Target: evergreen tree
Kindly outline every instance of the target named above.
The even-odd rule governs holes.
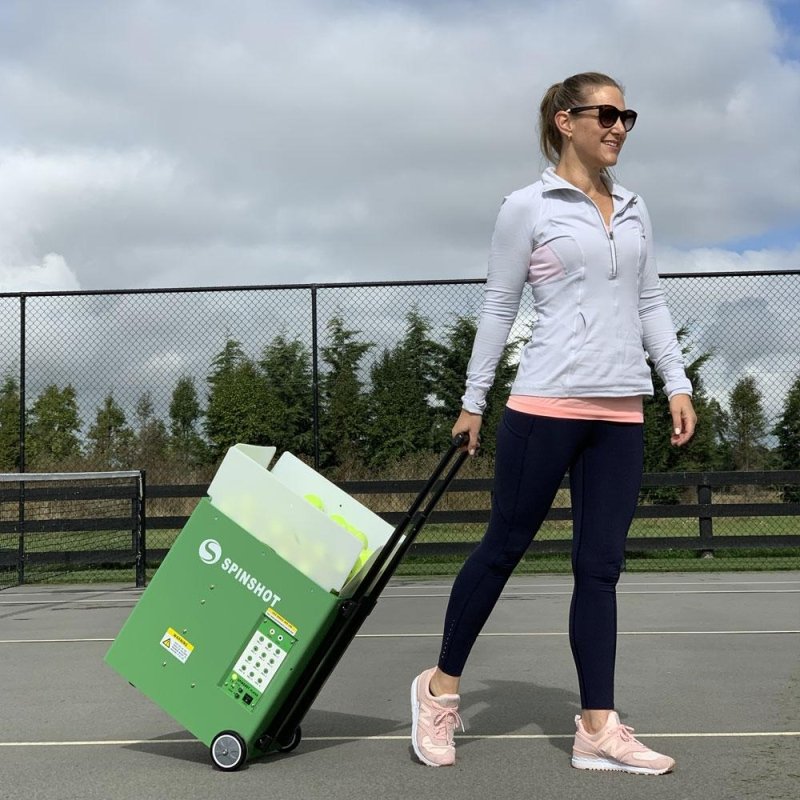
[[[196,427],[201,414],[201,410],[194,379],[188,375],[179,379],[173,391],[169,409],[170,423],[170,434],[176,441],[181,442],[188,440],[191,435],[196,433]]]
[[[81,453],[79,434],[81,423],[79,416],[75,389],[69,384],[63,390],[55,385],[49,385],[36,399],[28,415],[26,445],[28,468],[42,470],[61,468],[66,472]]]
[[[272,444],[268,441],[266,408],[267,400],[265,381],[256,364],[245,355],[239,342],[230,338],[212,363],[212,371],[207,380],[210,388],[204,424],[206,435],[210,444],[212,458],[216,461],[224,455],[228,448],[237,443],[260,445]]]
[[[678,472],[716,469],[720,457],[719,440],[716,432],[720,426],[717,416],[719,406],[709,400],[706,394],[701,372],[711,354],[702,354],[686,365],[686,373],[693,386],[692,403],[699,420],[693,438],[683,447],[676,447],[671,444],[670,437],[673,425],[668,399],[664,391],[664,384],[651,363],[651,375],[654,387],[654,396],[644,401],[644,472]],[[644,488],[642,495],[656,503],[676,503],[680,496],[680,489],[675,487]],[[689,345],[684,343],[689,331],[682,327],[677,333],[678,340],[683,346],[684,356],[689,351]]]
[[[800,470],[800,374],[791,386],[785,401],[781,416],[773,431],[778,440],[777,454],[780,460],[778,468],[786,470]],[[783,493],[783,499],[787,502],[800,502],[800,486],[785,486]]]
[[[166,427],[162,420],[155,417],[153,403],[149,392],[145,392],[139,399],[136,406],[136,414],[138,425],[136,446],[137,454],[137,467],[146,469],[152,472],[163,468],[169,445],[169,439]]]
[[[710,424],[713,429],[716,445],[716,450],[712,465],[713,470],[730,471],[734,469],[732,450],[728,435],[730,424],[730,418],[728,413],[714,397],[708,401],[708,408],[710,415]]]
[[[471,317],[458,316],[448,331],[438,377],[435,382],[436,395],[442,399],[441,412],[443,429],[450,431],[461,410],[461,399],[464,393],[467,368],[477,328],[477,322]],[[494,381],[487,396],[481,429],[481,449],[484,453],[493,454],[496,446],[496,429],[506,403],[516,370],[513,354],[522,342],[515,340],[506,345],[495,373]]]
[[[9,472],[18,470],[20,465],[20,397],[18,381],[12,376],[6,375],[0,388],[0,470]]]
[[[376,464],[384,464],[412,453],[441,449],[442,428],[441,415],[437,410],[439,402],[436,390],[439,367],[445,352],[444,348],[429,337],[429,323],[413,308],[407,315],[407,327],[402,341],[394,348],[386,349],[371,367],[370,418],[370,458]]]
[[[204,462],[208,456],[206,445],[196,429],[202,413],[194,380],[191,376],[184,376],[179,379],[173,391],[169,408],[169,447],[172,454],[182,465],[196,466]]]
[[[99,469],[115,469],[134,468],[133,455],[135,435],[128,425],[124,412],[109,393],[97,413],[95,423],[91,426],[87,437],[89,445],[88,454],[94,465]]]
[[[271,442],[279,451],[288,450],[296,454],[313,454],[313,400],[310,355],[303,343],[297,340],[289,341],[279,335],[265,348],[259,364],[265,378],[267,402],[267,433]]]
[[[375,344],[356,340],[361,331],[345,329],[342,317],[338,314],[328,322],[328,344],[321,348],[322,359],[326,367],[320,379],[320,417],[321,461],[323,466],[330,467],[342,464],[363,463],[366,454],[367,398],[360,375],[361,359]]]
[[[754,470],[762,468],[765,462],[766,451],[763,445],[763,440],[766,434],[766,418],[763,408],[761,394],[757,387],[755,379],[750,375],[739,379],[731,394],[729,405],[729,438],[731,445],[734,465],[737,470]]]

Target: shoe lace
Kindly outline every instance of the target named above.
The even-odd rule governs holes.
[[[465,729],[464,724],[462,719],[457,710],[450,708],[445,708],[434,716],[433,723],[436,737],[446,739],[448,745],[453,744],[453,738],[455,730],[459,726],[463,733]]]
[[[620,738],[625,742],[632,742],[641,745],[642,743],[634,737],[634,728],[630,726],[620,723],[616,731]]]

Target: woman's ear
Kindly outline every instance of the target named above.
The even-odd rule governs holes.
[[[568,112],[561,110],[556,113],[554,118],[555,124],[557,128],[564,138],[568,140],[572,138],[572,128],[573,122],[571,116]]]

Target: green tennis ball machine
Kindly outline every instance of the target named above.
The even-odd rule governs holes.
[[[106,662],[208,747],[214,764],[222,770],[236,770],[244,761],[274,750],[289,751],[300,741],[300,728],[294,723],[279,737],[264,736],[277,715],[293,704],[289,701],[302,690],[297,681],[323,681],[311,662],[329,647],[365,575],[375,576],[374,561],[394,531],[390,525],[291,454],[285,452],[270,469],[276,448],[239,445],[230,449],[203,498],[177,538],[106,655]]]

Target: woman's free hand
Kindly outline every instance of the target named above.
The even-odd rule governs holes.
[[[482,423],[482,415],[462,410],[452,430],[452,436],[455,437],[461,433],[467,433],[469,436],[469,441],[465,446],[470,456],[474,456],[478,450],[480,442],[479,437],[479,433]]]
[[[669,403],[673,426],[670,440],[672,445],[681,446],[687,443],[693,435],[695,430],[697,417],[692,404],[691,396],[686,394],[676,394],[670,399]]]

